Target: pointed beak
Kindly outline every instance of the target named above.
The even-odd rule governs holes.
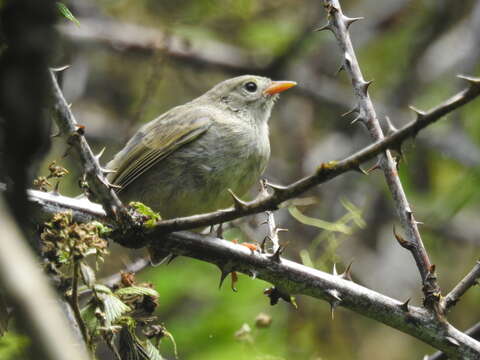
[[[293,81],[273,81],[270,86],[269,86],[264,90],[264,94],[271,95],[277,94],[297,85],[297,83]]]

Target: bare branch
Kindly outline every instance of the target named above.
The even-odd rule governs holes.
[[[473,338],[477,340],[480,338],[480,323],[478,323],[473,326],[464,332],[464,333]],[[441,351],[439,351],[429,357],[424,357],[424,360],[447,360],[448,358],[447,354]]]
[[[403,141],[414,136],[422,129],[433,123],[445,115],[480,95],[480,79],[471,79],[471,85],[431,110],[423,113],[422,117],[411,122],[399,130],[340,161],[334,161],[321,164],[315,173],[287,186],[271,186],[274,192],[267,196],[263,196],[248,203],[240,209],[231,208],[204,214],[159,221],[152,230],[152,234],[158,235],[173,231],[193,229],[197,227],[212,225],[232,220],[241,217],[265,211],[277,209],[283,202],[299,195],[315,186],[326,182],[348,171],[357,170],[360,164],[375,157],[386,149],[399,146]]]
[[[431,262],[425,249],[412,211],[407,199],[398,175],[395,161],[388,150],[381,157],[380,165],[384,173],[387,184],[394,200],[396,210],[408,241],[412,245],[409,249],[415,260],[422,279],[426,306],[433,307],[440,300],[440,289],[436,280]],[[338,0],[324,0],[324,6],[327,12],[328,20],[328,26],[334,34],[343,54],[344,67],[351,78],[354,92],[359,104],[359,118],[367,128],[372,138],[376,141],[381,140],[384,136],[372,102],[368,93],[368,88],[371,82],[364,79],[352,44],[348,30],[349,20],[343,13]],[[424,115],[418,113],[417,121]]]
[[[99,157],[94,155],[83,135],[84,131],[83,127],[77,123],[65,99],[56,79],[54,71],[50,70],[54,100],[53,107],[55,114],[55,119],[60,131],[61,135],[65,136],[69,145],[75,148],[81,160],[86,177],[88,181],[89,188],[93,194],[94,198],[100,202],[109,216],[113,219],[119,220],[123,224],[131,224],[131,218],[122,204],[115,192],[113,188],[109,183],[105,176],[106,171],[99,165]]]
[[[477,280],[480,276],[480,261],[477,261],[474,267],[444,298],[443,305],[446,310],[455,305],[459,301],[461,296],[473,286],[478,284]]]
[[[194,258],[215,264],[220,268],[228,267],[232,271],[241,272],[270,282],[290,294],[301,294],[324,300],[330,303],[332,299],[330,294],[334,292],[339,300],[336,305],[344,307],[413,336],[449,354],[461,355],[465,359],[476,359],[480,353],[480,343],[476,342],[447,323],[439,319],[430,312],[424,309],[408,305],[346,280],[343,276],[334,275],[310,268],[282,258],[274,259],[269,255],[257,252],[253,252],[244,246],[213,237],[187,232],[176,232],[162,237],[162,245],[165,250],[176,254]],[[91,204],[77,199],[71,199],[76,205],[73,212],[77,214],[85,207],[86,216],[92,214]],[[453,346],[447,338],[453,339],[458,345]],[[44,208],[48,212],[52,211],[52,206]],[[154,235],[149,234],[150,241],[154,241]],[[36,193],[30,192],[30,198],[34,197]],[[62,201],[62,207],[67,202]]]

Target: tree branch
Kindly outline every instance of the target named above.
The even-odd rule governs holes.
[[[480,335],[480,323],[477,323],[472,327],[465,331],[464,332],[464,333],[473,338],[477,340],[479,339]],[[448,355],[441,351],[439,351],[429,357],[424,357],[424,360],[444,360],[448,359]]]
[[[354,170],[358,171],[360,164],[373,158],[387,149],[398,147],[404,141],[409,138],[415,137],[418,132],[447,114],[480,95],[480,79],[464,77],[471,85],[436,107],[424,113],[415,120],[389,135],[344,159],[321,164],[315,173],[284,187],[273,187],[273,193],[248,202],[243,207],[231,208],[204,214],[159,221],[152,230],[152,235],[158,235],[174,231],[193,229],[199,227],[217,224],[260,212],[277,209],[285,201],[291,199],[316,186],[326,182],[348,171]]]
[[[113,187],[108,181],[105,176],[106,170],[101,167],[99,163],[99,159],[102,154],[94,155],[83,135],[85,129],[77,123],[67,103],[59,86],[53,70],[50,70],[53,94],[53,104],[54,116],[61,135],[66,137],[66,140],[69,145],[75,148],[80,158],[89,187],[94,199],[98,200],[102,205],[106,211],[109,217],[118,221],[122,224],[133,224],[133,221],[113,189]]]
[[[396,211],[408,239],[400,244],[410,244],[406,247],[413,255],[421,276],[425,298],[425,305],[433,308],[440,298],[440,291],[434,270],[422,241],[413,213],[407,199],[398,175],[395,162],[389,150],[385,152],[380,158],[379,164],[384,173],[387,184],[394,200]],[[349,18],[343,14],[338,0],[324,0],[324,6],[327,12],[328,22],[322,29],[327,29],[333,32],[342,51],[344,59],[343,66],[351,78],[354,92],[358,102],[357,109],[358,116],[354,121],[360,121],[364,124],[375,141],[381,140],[384,136],[372,102],[368,93],[368,88],[371,83],[364,80],[348,31],[349,26],[360,18]],[[418,113],[417,120],[424,114]]]
[[[474,267],[444,298],[443,305],[446,310],[455,305],[459,301],[461,296],[472,287],[478,284],[477,280],[480,276],[480,261],[477,261]]]
[[[413,336],[454,357],[460,355],[464,359],[476,359],[480,353],[480,344],[459,331],[446,322],[439,319],[426,310],[418,307],[410,306],[344,279],[339,275],[333,275],[304,266],[282,258],[251,251],[244,246],[220,239],[188,232],[176,232],[162,238],[164,249],[173,253],[198,259],[217,265],[224,273],[235,271],[244,273],[272,283],[279,289],[289,294],[301,294],[324,300],[330,303],[336,301],[338,306],[344,307]],[[84,218],[92,215],[95,211],[90,203],[76,199],[70,199],[70,203],[76,203],[73,209],[74,215],[81,217],[79,213],[85,211]],[[61,206],[65,206],[64,196],[58,196]],[[39,193],[30,191],[29,195],[32,200]],[[52,212],[53,206],[45,206],[44,211]],[[98,215],[102,217],[106,214],[99,211]],[[154,241],[153,236],[149,234],[150,240]],[[334,300],[332,293],[337,294]],[[38,205],[42,202],[34,201]]]

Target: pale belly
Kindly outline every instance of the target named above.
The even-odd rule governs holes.
[[[231,139],[217,139],[216,146],[211,147],[212,139],[201,139],[204,140],[178,150],[142,175],[141,181],[135,181],[119,194],[124,202],[141,201],[160,213],[163,219],[209,212],[228,207],[233,204],[229,189],[239,196],[243,196],[252,186],[258,182],[266,166],[269,155],[269,149],[268,142],[257,148],[247,148],[239,146],[235,149],[231,145]]]

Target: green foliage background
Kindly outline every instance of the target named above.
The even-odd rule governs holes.
[[[237,47],[257,57],[268,59],[286,58],[280,67],[266,68],[265,75],[299,81],[299,87],[284,95],[275,109],[271,124],[272,159],[266,176],[274,182],[287,183],[308,173],[322,161],[337,160],[371,141],[361,126],[349,126],[349,119],[340,117],[354,102],[347,75],[333,76],[341,60],[339,50],[331,33],[310,31],[325,21],[321,1],[277,0],[187,0],[168,1],[148,0],[99,0],[95,2],[72,1],[68,6],[84,28],[88,18],[138,24],[195,41],[213,40]],[[341,308],[331,321],[329,304],[303,297],[297,298],[299,310],[284,302],[272,307],[262,292],[269,284],[240,275],[237,293],[230,290],[228,281],[218,290],[219,271],[213,265],[181,257],[168,266],[147,269],[138,276],[143,280],[152,282],[160,294],[159,315],[178,343],[180,358],[192,360],[223,359],[394,359],[419,358],[434,350],[412,338]],[[107,146],[105,159],[109,159],[141,123],[148,121],[164,111],[197,96],[218,82],[237,74],[211,66],[199,66],[188,60],[181,61],[160,51],[144,54],[110,44],[78,41],[64,35],[54,65],[72,64],[64,76],[65,91],[79,122],[86,125],[88,140],[98,150]],[[434,106],[465,85],[454,76],[458,73],[480,74],[478,55],[467,65],[468,52],[458,54],[455,46],[412,75],[405,89],[399,86],[424,54],[445,35],[461,26],[472,27],[475,1],[465,1],[457,5],[444,1],[401,1],[399,9],[382,19],[379,8],[395,7],[396,1],[341,1],[345,12],[351,16],[365,16],[365,20],[352,26],[352,36],[365,77],[375,80],[370,92],[375,105],[384,104],[378,115],[382,122],[387,114],[398,127],[414,117],[406,112],[410,103],[423,110]],[[478,255],[479,167],[480,123],[480,102],[476,101],[423,132],[416,141],[407,144],[400,174],[417,219],[425,223],[421,230],[425,244],[437,268],[442,289],[447,292],[473,265]],[[334,261],[342,269],[353,259],[353,277],[360,283],[399,299],[420,303],[420,280],[410,256],[395,243],[391,230],[396,221],[392,203],[380,173],[376,172],[367,177],[350,173],[305,195],[315,199],[315,204],[299,207],[305,215],[334,222],[348,213],[340,199],[345,199],[359,208],[366,223],[363,228],[349,221],[351,234],[341,234],[300,224],[283,209],[276,214],[278,224],[291,230],[281,236],[290,242],[287,257],[330,272]],[[451,313],[451,322],[461,330],[479,320],[479,289],[472,289]],[[79,168],[70,158],[60,159],[66,147],[55,139],[46,164],[53,159],[61,160],[72,172],[59,188],[64,195],[77,195]],[[116,249],[104,268],[105,275],[116,271],[134,258],[132,252]],[[323,95],[315,96],[295,75],[304,68],[316,75],[310,79]],[[445,62],[452,55],[460,55],[460,61],[431,77],[425,71]],[[261,311],[272,316],[273,322],[268,329],[255,329],[255,318]],[[0,344],[0,358],[17,358],[6,337]],[[234,336],[245,322],[252,327],[251,339],[242,341]],[[252,225],[255,240],[262,240],[264,230],[257,225],[263,219],[260,215]],[[167,358],[172,358],[172,346],[166,341],[161,349]],[[230,232],[230,238],[250,240],[246,232]],[[431,32],[431,39],[422,47],[418,45]],[[449,19],[439,26],[443,15]]]

